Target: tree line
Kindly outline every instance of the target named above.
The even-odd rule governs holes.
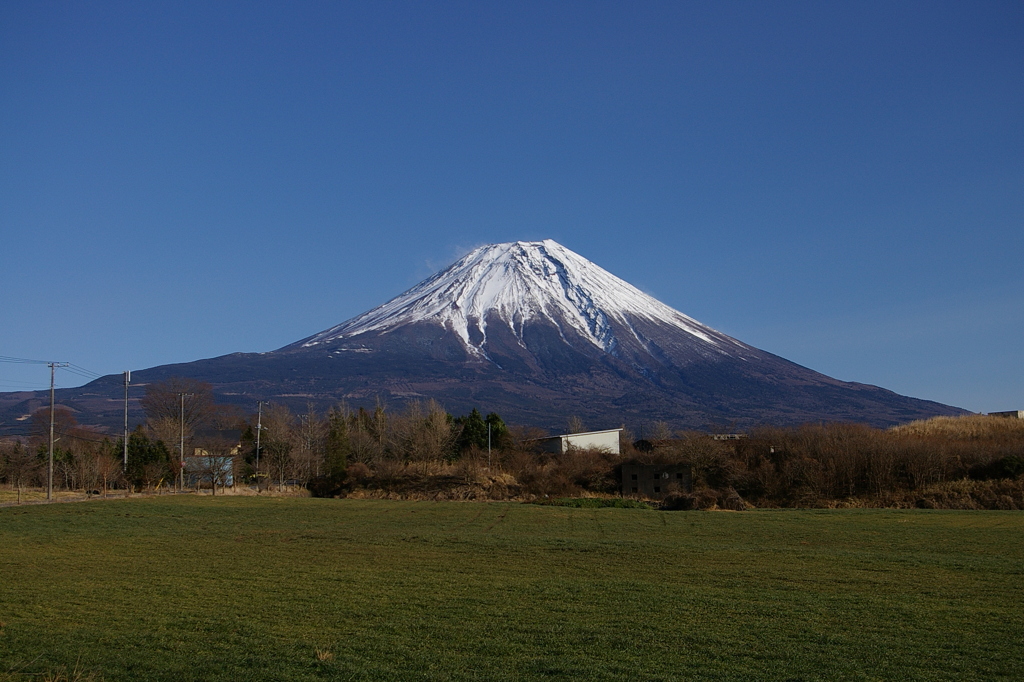
[[[340,493],[360,497],[402,497],[428,499],[513,499],[528,500],[617,495],[621,489],[620,473],[623,463],[635,462],[658,465],[690,465],[694,489],[664,501],[668,508],[833,507],[898,507],[1024,509],[1024,421],[982,416],[938,418],[887,429],[844,423],[755,428],[739,439],[721,440],[711,434],[691,431],[673,432],[666,423],[646,427],[650,439],[638,440],[625,428],[620,436],[620,454],[578,448],[557,455],[537,447],[539,432],[514,428],[489,460],[478,447],[465,448],[457,459],[403,458],[399,447],[392,456],[368,453],[352,461]],[[584,426],[574,418],[572,432]]]
[[[706,434],[682,433],[674,438],[653,441],[651,450],[641,455],[654,460],[691,463],[694,482],[692,506],[735,506],[738,499],[759,507],[810,507],[871,506],[1024,509],[1024,421],[978,415],[959,417],[939,417],[882,430],[859,424],[809,424],[791,428],[767,427],[752,429],[745,439],[722,441]]]
[[[410,497],[438,499],[528,499],[618,494],[620,466],[626,461],[690,465],[695,489],[675,502],[684,507],[892,506],[1024,508],[1024,421],[981,416],[938,418],[883,430],[853,423],[755,428],[739,440],[718,440],[706,433],[672,431],[666,423],[647,425],[642,442],[623,429],[619,454],[580,449],[556,455],[537,446],[545,431],[506,424],[496,413],[454,416],[434,401],[411,402],[396,411],[380,401],[371,408],[336,405],[323,413],[310,406],[299,414],[282,404],[266,404],[259,412],[246,415],[236,408],[215,403],[210,385],[183,378],[148,385],[141,401],[147,419],[128,438],[128,467],[123,466],[124,441],[78,425],[71,411],[60,407],[55,412],[54,483],[58,489],[105,492],[109,489],[160,490],[196,486],[216,490],[231,481],[257,489],[308,488],[314,495]],[[44,408],[32,416],[32,435],[26,440],[0,444],[0,480],[19,490],[44,485],[50,411]],[[566,425],[568,433],[585,430],[583,423],[574,416]]]
[[[254,484],[259,489],[290,486],[312,487],[326,493],[339,490],[346,480],[349,463],[375,468],[386,462],[415,462],[458,459],[466,450],[506,447],[512,435],[500,416],[492,412],[484,416],[476,409],[459,418],[448,413],[433,401],[409,404],[401,411],[390,411],[380,402],[371,410],[340,404],[322,414],[312,406],[296,415],[286,405],[269,403],[258,414],[244,415],[237,407],[216,404],[210,384],[183,377],[147,385],[141,403],[146,419],[129,434],[126,467],[124,437],[114,438],[78,424],[73,412],[62,405],[54,409],[54,485],[56,489],[94,491],[104,494],[110,489],[167,489],[200,485],[215,491],[231,480]],[[29,438],[0,443],[0,480],[19,490],[46,485],[50,413],[45,407],[32,414]]]

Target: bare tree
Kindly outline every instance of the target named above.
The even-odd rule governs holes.
[[[291,453],[295,448],[295,417],[285,405],[270,404],[264,412],[262,418],[263,428],[261,449],[264,453],[260,464],[266,467],[270,479],[277,478],[280,489],[293,470]]]
[[[667,422],[661,421],[655,421],[651,426],[651,432],[647,440],[656,441],[668,440],[673,437],[673,433]]]
[[[112,455],[108,452],[102,452],[97,456],[96,468],[99,479],[102,483],[102,494],[106,498],[110,483],[120,477],[122,473],[122,464],[120,460]]]
[[[188,458],[188,467],[190,472],[196,474],[199,478],[201,483],[205,481],[209,482],[212,493],[215,497],[218,486],[224,488],[233,480],[235,459],[237,451],[237,443],[227,438],[220,436],[209,436],[200,440],[195,456]]]
[[[70,408],[58,405],[54,409],[52,417],[53,423],[53,467],[55,486],[59,486],[59,482],[63,480],[65,489],[71,488],[77,480],[73,465],[73,455],[70,448],[72,441],[71,435],[77,427],[77,420]],[[49,440],[51,416],[49,407],[37,409],[32,415],[31,447],[38,452],[45,452]]]
[[[32,424],[31,429],[33,445],[43,445],[48,441],[50,424],[50,407],[42,407],[33,412],[31,418]],[[53,417],[55,441],[58,441],[77,427],[78,423],[73,411],[67,407],[59,405],[54,407]]]
[[[384,431],[387,424],[387,418],[382,406],[378,405],[374,413],[368,413],[362,407],[350,416],[350,424],[349,435],[352,459],[363,464],[376,464],[385,459],[386,453]]]
[[[69,408],[56,405],[53,416],[54,430],[54,470],[55,478],[62,481],[66,490],[93,485],[98,480],[95,468],[96,454],[105,447],[101,440],[103,435],[90,428],[78,425],[74,412]],[[35,452],[42,452],[46,450],[49,438],[50,416],[49,408],[42,408],[32,414],[32,435],[31,442]]]
[[[18,493],[17,500],[18,505],[22,500],[22,493],[24,485],[34,477],[39,471],[40,463],[38,459],[29,448],[24,447],[20,441],[16,441],[14,444],[5,448],[2,456],[4,474],[8,481],[17,488]]]
[[[184,413],[184,424],[187,429],[194,429],[200,425],[204,425],[210,420],[214,405],[212,386],[208,383],[189,378],[173,377],[163,381],[146,385],[146,392],[140,403],[147,414],[147,420],[154,422],[166,420],[179,424]],[[181,399],[182,394],[186,396],[183,406]]]
[[[392,446],[401,459],[416,461],[442,460],[451,454],[460,431],[448,414],[436,401],[431,400],[425,403],[415,402],[410,403],[403,414],[392,416],[390,421]]]
[[[179,452],[179,461],[184,458],[195,431],[210,424],[214,419],[215,408],[211,385],[194,379],[178,377],[173,377],[163,381],[146,385],[146,392],[140,403],[147,414],[147,425],[154,439],[162,441],[169,445],[176,445],[178,450],[182,450],[182,439],[185,443],[184,451]]]
[[[324,468],[327,427],[326,421],[317,414],[312,404],[308,404],[306,413],[299,416],[299,422],[295,448],[292,454],[294,474],[305,486],[311,479],[321,476]]]
[[[74,448],[75,454],[73,462],[76,472],[76,477],[80,485],[87,490],[94,490],[100,480],[99,469],[99,458],[105,444],[87,441],[79,443],[79,447]]]

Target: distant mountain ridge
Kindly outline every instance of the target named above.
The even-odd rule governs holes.
[[[873,386],[839,381],[738,341],[664,304],[552,240],[486,245],[384,304],[333,327],[272,352],[232,355],[134,372],[139,381],[153,381],[177,375],[210,381],[221,399],[247,406],[258,400],[278,400],[301,408],[310,402],[323,408],[343,400],[355,405],[382,400],[394,404],[413,399],[436,398],[452,412],[466,412],[473,407],[497,411],[508,421],[557,428],[572,414],[597,427],[665,421],[676,428],[701,428],[718,425],[734,429],[765,423],[790,424],[812,421],[857,421],[883,426],[937,415],[963,414],[964,410],[904,396]],[[104,421],[102,406],[120,385],[120,377],[105,377],[84,387],[62,391],[61,398]],[[0,398],[0,415],[18,411],[5,396]]]

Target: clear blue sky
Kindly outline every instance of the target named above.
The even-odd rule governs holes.
[[[553,238],[672,306],[737,338],[827,374],[980,411],[1024,408],[1024,4],[1017,2],[695,3],[73,2],[6,0],[0,14],[0,355],[69,361],[103,374],[242,351],[268,351],[345,320],[399,293],[478,244]],[[0,364],[0,390],[47,386],[47,368]],[[59,373],[59,385],[78,385],[79,377]]]

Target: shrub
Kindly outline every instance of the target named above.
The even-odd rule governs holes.
[[[1015,478],[1024,473],[1024,457],[1011,455],[993,461],[986,464],[979,464],[972,467],[969,472],[970,478],[976,480],[1009,479]]]

